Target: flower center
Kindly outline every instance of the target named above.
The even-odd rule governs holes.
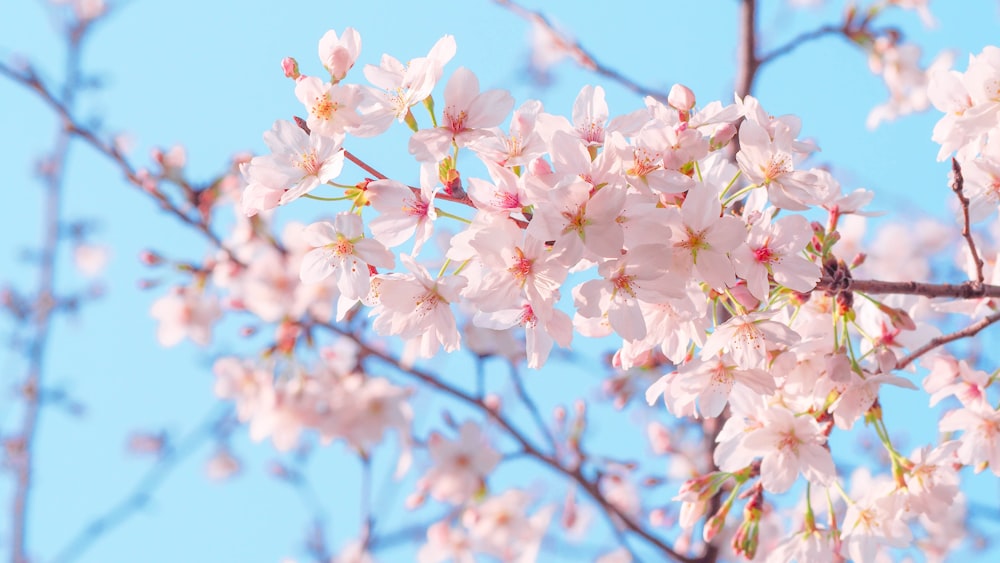
[[[330,120],[338,108],[338,104],[331,100],[328,94],[324,94],[323,96],[317,96],[314,104],[312,107],[312,111],[313,115],[322,120]]]
[[[523,287],[527,277],[532,273],[533,260],[526,259],[521,248],[515,248],[516,256],[513,263],[508,269],[508,270],[519,282]]]
[[[312,151],[301,154],[299,161],[295,163],[295,166],[303,170],[308,175],[314,176],[318,174],[321,168],[321,164],[317,157],[316,151],[312,149]]]
[[[753,250],[755,260],[760,263],[770,263],[775,256],[769,247],[765,246]]]

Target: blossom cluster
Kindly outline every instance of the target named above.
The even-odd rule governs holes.
[[[309,340],[310,327],[363,319],[376,334],[401,338],[409,362],[459,350],[475,329],[523,330],[523,349],[504,351],[533,369],[546,365],[554,346],[569,347],[573,338],[616,336],[621,342],[612,362],[618,369],[660,374],[644,394],[650,404],[663,403],[674,417],[720,419],[711,468],[704,467],[679,490],[680,524],[689,534],[699,528],[706,543],[725,531],[735,552],[753,560],[875,560],[884,548],[919,544],[928,553],[947,553],[965,516],[956,467],[968,466],[1000,473],[999,414],[986,397],[994,377],[942,352],[924,358],[931,405],[954,396],[962,406],[945,414],[939,428],[956,439],[902,454],[891,443],[878,399],[882,385],[913,389],[910,354],[941,334],[928,320],[945,311],[979,317],[996,307],[992,299],[945,305],[923,297],[867,295],[834,283],[880,270],[876,259],[866,264],[852,232],[872,194],[861,189],[846,194],[830,172],[808,164],[817,144],[800,137],[802,125],[796,116],[773,116],[752,96],[698,105],[692,90],[676,84],[663,100],[647,96],[642,107],[614,116],[599,85],[583,87],[566,118],[531,100],[520,105],[504,90],[483,90],[471,69],[456,68],[443,84],[443,103],[432,98],[457,45],[446,35],[424,56],[403,63],[388,54],[362,70],[368,84],[350,83],[362,44],[358,32],[325,34],[318,47],[323,77],[303,75],[294,59],[282,63],[306,118],[276,122],[263,138],[271,152],[243,162],[239,225],[197,285],[176,291],[153,307],[167,346],[185,336],[205,344],[220,307],[206,283],[226,293],[225,304],[279,325],[275,349],[286,353]],[[304,429],[366,451],[393,428],[405,443],[412,417],[405,389],[320,355],[324,361],[308,369],[293,363],[275,380],[273,366],[229,358],[216,364],[217,394],[234,402],[254,438],[271,438],[279,449],[293,448]],[[436,501],[465,508],[460,519],[431,526],[421,560],[472,560],[474,553],[531,558],[552,513],[546,507],[527,517],[531,499],[519,489],[486,497],[486,480],[501,459],[473,422],[466,422],[454,441],[434,432],[425,444],[431,461],[409,503]],[[999,48],[971,57],[968,72],[937,70],[928,74],[927,93],[946,115],[934,130],[943,157],[958,154],[977,220],[993,215],[1000,200]],[[893,476],[846,475],[834,464],[830,436],[861,421],[874,427],[889,456]],[[377,137],[395,124],[409,127],[414,180],[385,178],[346,149],[352,137]],[[334,201],[332,217],[308,225],[290,224],[278,240],[262,235],[275,209],[305,198]],[[789,491],[803,495],[801,505],[789,510],[771,499]],[[738,496],[747,499],[740,519],[728,516]],[[349,161],[371,176],[347,181]],[[722,491],[732,491],[713,514],[709,500]],[[997,259],[992,253],[986,283],[995,281]],[[430,123],[419,124],[422,104]]]

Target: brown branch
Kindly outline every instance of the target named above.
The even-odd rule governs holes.
[[[966,241],[970,251],[975,267],[975,276],[974,285],[978,287],[983,285],[985,280],[983,271],[984,263],[980,257],[972,235],[970,223],[970,210],[969,212],[970,200],[964,195],[964,178],[961,169],[961,167],[956,159],[952,157],[952,170],[950,186],[959,200],[961,206],[963,217],[963,225],[962,234]]]
[[[956,284],[944,283],[898,282],[875,280],[851,279],[850,278],[835,280],[829,277],[823,277],[817,284],[815,289],[833,293],[844,291],[856,291],[868,294],[883,295],[889,294],[904,295],[917,295],[932,298],[952,298],[963,299],[1000,298],[1000,286],[983,284],[972,281]]]
[[[757,56],[756,17],[756,0],[741,0],[739,8],[739,37],[737,51],[737,72],[735,82],[735,93],[741,99],[753,91],[753,85],[760,62]]]
[[[497,411],[488,407],[483,401],[443,381],[434,375],[414,367],[405,367],[399,359],[384,351],[372,347],[351,332],[331,323],[316,321],[313,326],[321,327],[351,339],[358,345],[362,356],[378,358],[392,366],[401,373],[416,379],[422,383],[475,409],[494,421],[520,446],[524,453],[556,472],[577,483],[602,509],[607,516],[612,516],[630,530],[671,558],[682,563],[694,563],[694,559],[681,554],[647,530],[642,525],[605,498],[599,487],[598,483],[586,477],[579,466],[567,467],[556,458],[554,453],[546,453],[536,446],[504,416]]]
[[[554,453],[557,449],[556,441],[553,435],[541,414],[537,405],[527,392],[521,375],[516,365],[512,362],[508,362],[511,379],[514,385],[516,393],[529,412],[540,432],[545,438]]]
[[[576,40],[558,31],[548,18],[541,12],[528,9],[511,0],[493,0],[495,4],[530,22],[536,23],[544,28],[568,51],[580,66],[601,76],[611,80],[641,96],[649,96],[666,103],[667,97],[664,93],[641,85],[612,68],[601,63]]]
[[[56,135],[52,154],[47,156],[41,175],[43,180],[42,245],[36,284],[37,292],[32,305],[30,318],[26,319],[33,333],[28,344],[28,369],[20,390],[24,405],[20,428],[14,435],[20,446],[18,460],[11,466],[15,481],[11,513],[11,562],[24,563],[32,559],[27,550],[30,504],[35,460],[34,452],[38,426],[41,415],[41,392],[54,314],[59,300],[56,293],[62,224],[62,206],[66,173],[72,136],[66,128],[60,128]],[[80,52],[88,22],[76,22],[69,26],[66,37],[66,57],[60,106],[72,108],[81,80]],[[0,70],[5,74],[13,73],[3,66]],[[56,99],[49,93],[51,101]]]
[[[350,152],[345,149],[344,153],[346,158],[364,170],[378,179],[383,180],[388,179],[385,175],[376,170]]]
[[[936,348],[948,343],[961,339],[974,336],[984,329],[1000,320],[1000,312],[995,312],[970,325],[965,328],[952,333],[934,338],[927,343],[897,361],[896,369],[903,369],[920,357]]]
[[[115,163],[127,180],[142,192],[156,200],[164,211],[197,230],[210,239],[217,247],[228,252],[221,240],[210,228],[208,223],[187,213],[159,189],[149,190],[147,184],[140,176],[137,170],[114,144],[103,140],[92,130],[83,126],[74,117],[69,107],[58,99],[30,67],[24,71],[18,71],[0,62],[0,74],[38,94],[41,98],[60,118],[64,131],[81,139],[92,148]]]

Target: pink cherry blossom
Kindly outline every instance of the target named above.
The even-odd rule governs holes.
[[[380,297],[381,308],[372,312],[376,317],[373,328],[381,334],[398,335],[405,339],[419,342],[419,354],[423,357],[431,357],[441,345],[448,352],[458,350],[460,337],[450,303],[458,300],[460,292],[467,282],[465,278],[458,276],[448,276],[433,280],[426,269],[415,262],[412,257],[404,254],[399,258],[411,273],[407,275],[384,276],[381,280]]]
[[[314,77],[303,77],[296,82],[295,95],[308,111],[307,123],[310,130],[327,137],[336,138],[359,127],[363,123],[357,112],[358,107],[362,100],[362,91],[356,86],[344,86],[331,84]]]
[[[365,103],[362,112],[365,124],[357,134],[368,136],[380,134],[388,128],[394,118],[402,123],[412,107],[427,98],[442,75],[444,65],[454,57],[456,50],[456,44],[453,36],[446,35],[436,42],[426,57],[415,58],[404,64],[390,55],[383,55],[379,66],[367,65],[364,70],[365,77],[377,88],[369,89],[369,101]]]
[[[321,184],[336,178],[342,170],[344,154],[339,141],[316,133],[307,134],[297,126],[287,121],[280,120],[275,122],[271,130],[264,134],[264,140],[272,152],[268,155],[255,157],[247,164],[241,167],[247,186],[243,194],[242,207],[247,216],[252,216],[261,211],[289,203],[314,189]]]
[[[435,199],[438,189],[430,167],[423,167],[421,174],[421,189],[415,190],[395,180],[378,180],[368,184],[368,196],[371,206],[381,214],[368,223],[374,237],[383,244],[391,248],[397,246],[414,237],[413,255],[417,255],[433,231],[433,224],[437,217],[435,206]]]
[[[742,446],[754,454],[762,456],[761,467],[761,480],[765,489],[770,492],[778,493],[789,490],[800,472],[810,481],[819,485],[831,485],[837,475],[830,451],[825,447],[826,439],[823,428],[809,414],[797,416],[783,407],[775,406],[765,411],[762,420],[762,427],[750,432],[743,441]]]
[[[680,209],[671,220],[671,241],[674,248],[673,257],[674,263],[682,273],[693,269],[698,278],[704,281],[714,288],[721,289],[735,282],[735,271],[728,253],[736,248],[746,237],[746,229],[739,220],[731,216],[721,216],[721,205],[714,191],[703,185],[688,191]]]
[[[491,447],[477,424],[467,420],[459,429],[459,438],[453,442],[436,433],[432,433],[428,441],[428,450],[434,464],[421,480],[418,488],[429,489],[431,496],[437,500],[457,505],[465,503],[484,488],[486,478],[501,459],[501,454]]]
[[[499,125],[513,109],[514,99],[509,93],[503,90],[491,90],[480,93],[478,78],[469,70],[463,67],[455,71],[445,88],[445,104],[440,127],[418,131],[410,138],[409,149],[419,162],[437,162],[446,157],[453,143],[458,147],[463,147],[488,135],[486,129]]]
[[[156,333],[160,344],[166,347],[174,346],[186,338],[201,346],[206,346],[211,342],[213,326],[222,314],[217,298],[197,287],[177,287],[153,303],[150,313],[160,323]]]
[[[334,81],[342,80],[355,63],[360,53],[361,47],[361,36],[355,29],[348,27],[339,38],[334,30],[327,31],[319,41],[318,52],[320,61],[330,74]]]
[[[746,243],[733,250],[731,254],[736,274],[747,281],[747,288],[753,296],[762,301],[767,301],[770,294],[768,277],[772,276],[777,283],[800,293],[805,293],[812,289],[819,280],[820,272],[819,266],[803,257],[800,253],[811,240],[813,233],[808,221],[802,216],[795,215],[781,218],[774,223],[766,222],[758,223],[752,226]]]
[[[381,268],[392,268],[396,264],[393,255],[378,241],[364,237],[361,217],[352,213],[339,213],[333,223],[325,222],[313,223],[303,231],[304,240],[314,248],[303,257],[300,269],[300,277],[304,283],[316,283],[331,275],[335,275],[337,279],[337,286],[341,293],[349,299],[357,300],[367,295],[370,289],[370,275],[369,266]]]

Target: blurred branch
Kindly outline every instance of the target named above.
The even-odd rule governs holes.
[[[906,356],[898,360],[896,365],[896,369],[903,369],[918,358],[934,349],[943,345],[960,339],[974,336],[984,329],[1000,320],[1000,312],[995,312],[972,324],[963,329],[944,335],[934,338],[924,345],[918,348]]]
[[[593,54],[587,50],[576,40],[557,30],[551,22],[543,13],[526,8],[511,0],[493,0],[495,4],[530,22],[540,26],[553,37],[556,41],[581,67],[613,81],[641,96],[650,96],[662,102],[666,101],[667,97],[664,93],[641,85],[610,67],[599,62]]]
[[[543,418],[535,402],[527,392],[524,385],[523,379],[516,365],[512,362],[508,362],[511,378],[517,394],[522,402],[527,408],[539,431],[545,438],[551,449],[554,452],[558,450],[555,438]]]
[[[116,504],[86,525],[51,559],[51,563],[64,563],[78,559],[95,543],[102,537],[115,529],[148,505],[154,493],[179,465],[214,435],[216,430],[233,412],[230,404],[217,404],[196,428],[186,436],[175,446],[168,445],[154,464],[145,474],[132,491]]]
[[[352,333],[334,324],[321,322],[315,322],[314,326],[321,327],[351,339],[356,343],[362,356],[377,358],[390,365],[401,373],[418,380],[424,384],[473,408],[495,422],[512,439],[521,447],[525,454],[579,485],[595,503],[599,505],[603,513],[609,520],[612,530],[615,530],[615,522],[619,522],[632,532],[642,538],[669,558],[684,563],[693,563],[695,560],[679,553],[606,498],[600,489],[597,481],[587,477],[579,465],[567,466],[555,457],[555,453],[546,453],[536,446],[500,412],[491,408],[483,401],[449,384],[435,375],[403,364],[399,359],[384,351],[372,347]]]
[[[221,240],[209,227],[207,221],[185,212],[183,208],[174,203],[157,185],[150,183],[151,178],[144,178],[137,169],[114,143],[101,139],[95,131],[83,125],[74,117],[70,107],[54,95],[51,90],[40,78],[31,66],[20,72],[0,62],[0,74],[33,91],[56,113],[62,122],[63,131],[67,134],[80,138],[89,146],[116,164],[127,180],[141,191],[156,200],[164,211],[180,220],[187,225],[194,228],[208,238],[220,249],[226,250]],[[196,206],[198,202],[188,202]]]
[[[737,62],[735,82],[735,93],[741,99],[752,93],[754,80],[761,61],[757,55],[756,12],[756,0],[740,0],[738,19]]]
[[[28,551],[28,528],[38,423],[41,417],[41,392],[54,313],[59,309],[56,288],[59,270],[57,263],[60,251],[64,186],[72,134],[65,128],[60,128],[56,135],[52,152],[44,158],[40,172],[43,183],[42,247],[38,263],[38,276],[35,285],[37,291],[30,306],[30,315],[23,320],[31,327],[32,332],[27,348],[27,373],[22,383],[20,396],[24,403],[21,424],[13,438],[19,445],[17,458],[10,464],[15,480],[10,520],[12,524],[11,537],[11,562],[25,563],[31,560]],[[81,78],[81,48],[90,21],[81,21],[70,24],[66,37],[66,57],[60,101],[47,91],[45,95],[53,102],[64,108],[73,108]],[[3,74],[9,75],[13,72],[2,66]]]
[[[803,33],[795,37],[786,43],[758,57],[758,68],[762,67],[771,62],[790,53],[799,47],[816,40],[831,35],[845,34],[843,26],[825,25],[811,31]]]

